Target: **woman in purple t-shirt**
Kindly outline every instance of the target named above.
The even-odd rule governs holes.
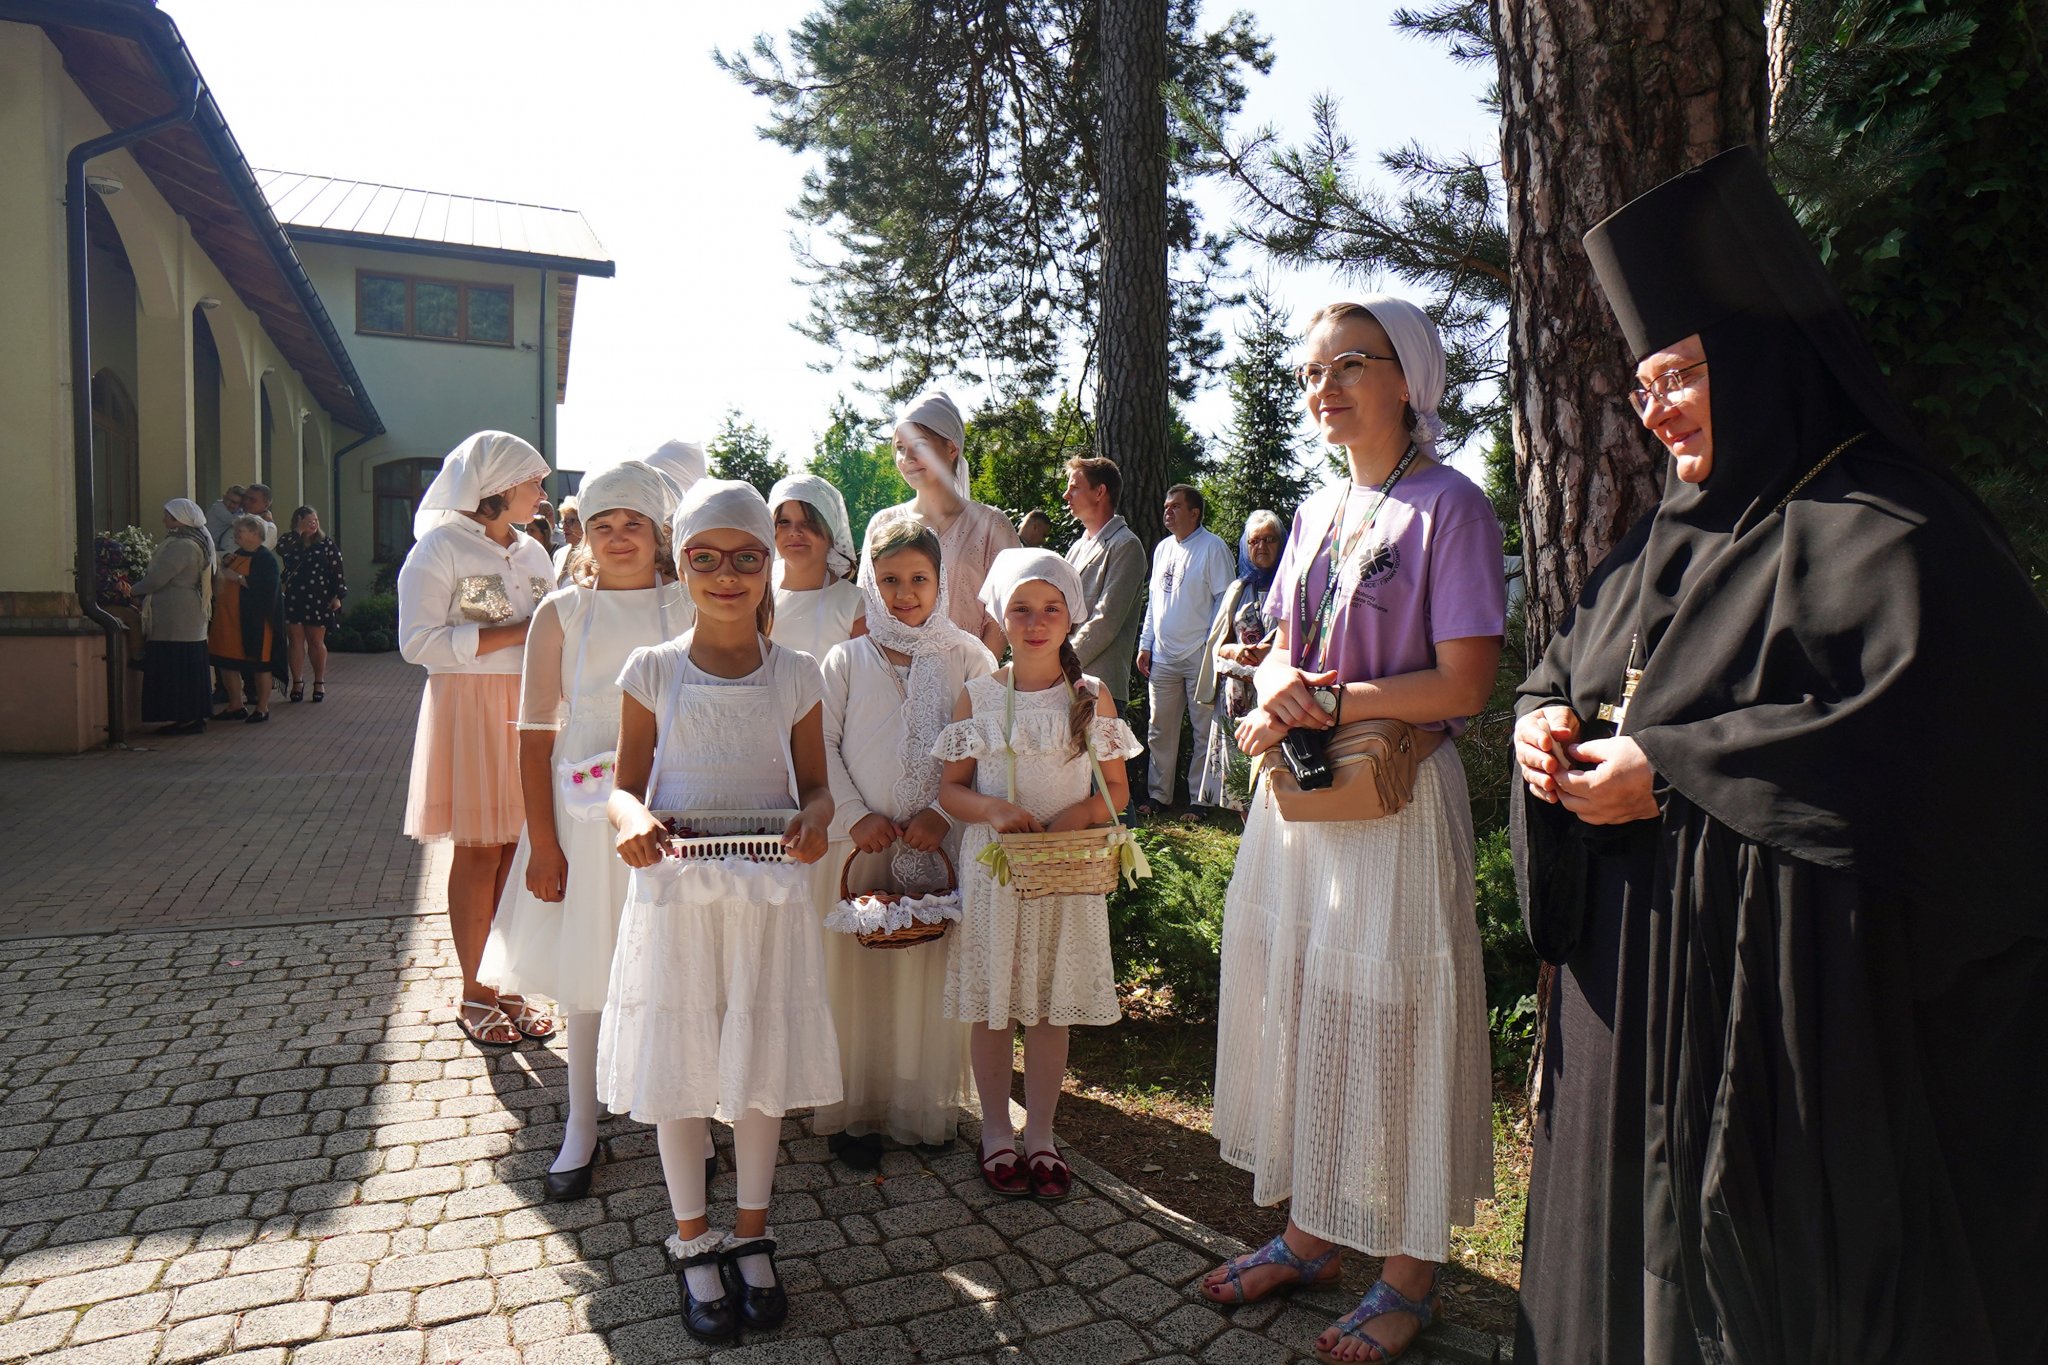
[[[1492,1194],[1489,1049],[1474,902],[1474,840],[1463,770],[1450,742],[1489,697],[1502,645],[1505,609],[1500,530],[1487,499],[1469,480],[1434,459],[1444,358],[1434,325],[1411,303],[1378,297],[1325,308],[1312,317],[1301,378],[1324,439],[1347,450],[1351,478],[1321,489],[1299,509],[1267,603],[1280,634],[1257,678],[1258,703],[1236,733],[1244,752],[1258,755],[1293,730],[1382,717],[1416,724],[1428,746],[1410,803],[1396,814],[1359,822],[1287,823],[1264,791],[1255,791],[1225,910],[1214,1126],[1225,1159],[1254,1173],[1257,1203],[1291,1202],[1288,1227],[1263,1248],[1220,1267],[1202,1282],[1205,1295],[1225,1305],[1338,1278],[1340,1245],[1386,1258],[1381,1281],[1315,1344],[1320,1360],[1392,1360],[1432,1318],[1451,1227],[1474,1222],[1476,1201]]]

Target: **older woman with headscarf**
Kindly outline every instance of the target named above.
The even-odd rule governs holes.
[[[553,1033],[552,1021],[530,1010],[523,999],[500,995],[477,980],[478,966],[523,824],[523,807],[517,732],[522,654],[531,616],[555,584],[548,554],[518,528],[530,518],[549,467],[538,451],[515,435],[490,430],[471,436],[449,454],[421,501],[415,517],[415,540],[398,577],[400,648],[406,660],[429,669],[416,735],[404,833],[422,842],[453,841],[447,891],[451,929],[464,980],[457,1025],[475,1044],[500,1047]]]
[[[1191,803],[1243,810],[1244,804],[1229,791],[1228,778],[1239,752],[1234,742],[1235,728],[1257,702],[1253,678],[1270,649],[1269,637],[1275,622],[1268,614],[1267,603],[1287,535],[1287,527],[1273,511],[1260,509],[1248,516],[1240,541],[1240,574],[1219,601],[1196,681],[1196,703],[1213,707],[1213,716],[1191,787]]]
[[[142,719],[159,723],[158,735],[203,733],[212,706],[207,641],[217,555],[204,512],[192,499],[176,498],[163,505],[163,524],[168,536],[153,555],[143,579],[123,586],[130,597],[147,598],[143,623],[148,642],[143,655]]]
[[[774,486],[767,500],[774,519],[777,555],[772,638],[777,644],[809,654],[821,663],[832,647],[864,632],[866,608],[861,588],[854,582],[854,549],[843,496],[831,483],[813,474],[788,475]]]
[[[1490,1061],[1475,903],[1473,825],[1454,737],[1489,697],[1502,645],[1505,611],[1500,529],[1484,492],[1436,457],[1445,359],[1433,323],[1403,299],[1377,297],[1324,308],[1312,317],[1300,379],[1324,439],[1346,450],[1350,477],[1321,489],[1300,506],[1267,603],[1278,633],[1255,679],[1258,703],[1235,732],[1240,748],[1263,761],[1225,908],[1214,1125],[1225,1159],[1252,1172],[1258,1204],[1292,1200],[1284,1233],[1204,1279],[1206,1296],[1226,1305],[1337,1278],[1340,1246],[1385,1258],[1381,1280],[1315,1343],[1326,1362],[1395,1359],[1432,1320],[1452,1226],[1470,1224],[1491,1187]],[[1405,803],[1374,799],[1383,789],[1364,764],[1334,774],[1318,813],[1283,795],[1312,789],[1318,751],[1360,742],[1362,721],[1384,734],[1386,770],[1407,755],[1414,781]]]
[[[217,720],[241,720],[250,724],[267,723],[272,680],[288,678],[282,560],[264,543],[275,529],[260,516],[243,512],[230,523],[231,546],[219,555],[219,584],[207,641],[211,660],[221,670],[228,697],[228,709],[212,717]]]
[[[910,511],[940,535],[949,582],[951,619],[1000,657],[1005,647],[1002,628],[979,602],[979,590],[997,553],[1021,545],[1016,529],[1001,510],[973,501],[970,491],[970,468],[964,451],[965,423],[954,400],[943,390],[933,389],[918,397],[899,413],[893,435],[896,467],[913,491],[912,501],[879,511],[869,520],[869,533],[886,518]]]
[[[2048,749],[2040,682],[2048,673],[2048,616],[1982,505],[1926,453],[1803,232],[1749,148],[1723,154],[1626,206],[1586,236],[1593,268],[1637,360],[1631,402],[1672,458],[1660,504],[1608,555],[1523,689],[1514,750],[1527,795],[1517,803],[1518,863],[1532,943],[1558,971],[1545,1030],[1516,1359],[1523,1362],[2040,1361],[2048,1325],[2036,1302],[2048,1205],[2039,1147],[2048,1125],[2048,1080],[2035,1017],[2048,992],[2048,907],[2032,843]]]

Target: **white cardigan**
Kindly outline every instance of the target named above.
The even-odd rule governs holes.
[[[478,523],[464,518],[436,527],[417,542],[407,556],[398,577],[399,643],[403,658],[434,673],[520,674],[524,651],[513,647],[478,655],[480,632],[487,625],[510,625],[529,620],[541,599],[556,588],[549,553],[534,538],[516,532],[509,547],[496,544]],[[496,621],[464,614],[460,586],[462,579],[496,576],[512,614]]]

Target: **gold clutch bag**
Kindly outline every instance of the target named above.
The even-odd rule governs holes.
[[[509,621],[515,612],[506,592],[502,576],[497,574],[463,576],[458,582],[458,606],[465,621],[483,625],[498,625]]]

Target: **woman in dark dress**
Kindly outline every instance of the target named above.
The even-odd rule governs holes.
[[[1674,457],[1660,505],[1608,556],[1523,689],[1514,750],[1527,797],[1516,803],[1518,867],[1532,943],[1558,970],[1544,1029],[1516,1358],[1520,1365],[1776,1365],[1780,1362],[2037,1361],[2048,1339],[2037,1299],[2048,1224],[2048,1068],[2034,1016],[2048,992],[2048,903],[2026,838],[2044,813],[2048,615],[1983,507],[1925,454],[1816,256],[1750,150],[1741,148],[1661,186],[1593,229],[1585,245],[1636,357],[1636,411]]]
[[[340,607],[347,590],[343,561],[337,543],[322,532],[316,510],[302,505],[292,514],[291,531],[277,545],[284,572],[284,610],[289,642],[290,702],[302,701],[309,658],[313,683],[312,703],[324,701],[328,651],[324,640],[327,630],[340,624]]]
[[[228,694],[228,709],[212,717],[216,720],[241,720],[254,724],[269,720],[270,679],[287,677],[284,647],[286,630],[283,612],[282,567],[276,554],[264,546],[264,523],[257,516],[241,514],[230,525],[235,548],[221,555],[214,610],[207,643],[214,664],[221,669]]]

